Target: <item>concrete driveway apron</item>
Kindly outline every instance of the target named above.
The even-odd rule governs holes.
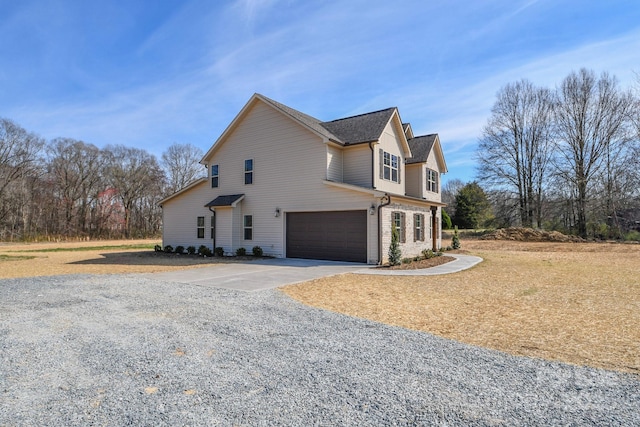
[[[209,267],[196,268],[185,270],[145,274],[145,276],[159,280],[173,282],[197,284],[244,291],[256,291],[270,289],[332,275],[353,272],[371,267],[366,264],[316,260],[274,258],[253,261],[223,264],[214,264]]]

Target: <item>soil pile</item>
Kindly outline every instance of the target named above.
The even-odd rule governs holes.
[[[529,242],[584,242],[584,239],[576,236],[569,236],[557,231],[550,231],[520,227],[508,227],[510,228],[499,229],[491,233],[482,236],[481,239],[486,240],[507,240]]]

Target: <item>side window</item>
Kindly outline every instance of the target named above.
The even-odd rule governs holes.
[[[211,166],[211,187],[214,188],[218,188],[219,186],[219,165],[216,164]]]
[[[423,241],[425,240],[424,231],[424,215],[422,214],[414,214],[414,241]]]
[[[252,215],[245,215],[244,218],[244,240],[252,240],[253,234],[253,232]]]
[[[197,219],[197,238],[204,238],[205,232],[205,217],[203,216],[198,216]]]
[[[249,160],[245,160],[244,171],[244,181],[245,185],[248,185],[253,183],[253,159],[247,159]]]
[[[405,218],[405,214],[402,212],[392,212],[392,221],[395,227],[398,232],[399,238],[400,243],[406,243]]]
[[[433,192],[438,193],[438,172],[434,170],[430,169],[427,169],[427,190]]]

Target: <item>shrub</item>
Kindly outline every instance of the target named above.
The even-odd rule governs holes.
[[[243,247],[241,247],[236,250],[236,255],[239,256],[245,256],[246,254],[246,249]]]
[[[624,240],[627,241],[640,241],[640,232],[636,230],[633,230],[624,235]]]
[[[389,264],[393,266],[398,265],[401,263],[402,254],[401,250],[399,246],[399,235],[394,223],[392,226],[392,236],[391,241],[388,252]]]
[[[262,257],[263,255],[263,251],[261,247],[259,246],[254,246],[252,249],[253,256],[258,257]]]
[[[212,252],[211,251],[207,246],[203,245],[201,245],[198,249],[198,254],[205,257],[210,256],[212,256]]]
[[[157,244],[157,245],[154,246],[154,251],[157,252],[161,252],[163,251],[162,246]]]
[[[224,255],[224,249],[221,247],[216,247],[214,250],[214,254],[219,257],[223,257]]]
[[[402,260],[402,264],[408,264],[412,262],[414,260],[411,258],[403,258]]]
[[[443,208],[442,213],[442,227],[445,229],[450,230],[452,227],[452,222],[451,218],[445,210]]]
[[[422,251],[422,255],[424,259],[429,259],[434,257],[435,255],[432,249],[425,249]]]
[[[170,253],[173,252],[173,247],[170,245],[166,245],[164,248],[164,252],[166,253]]]
[[[175,253],[179,254],[183,254],[185,249],[183,246],[179,245],[175,247]]]
[[[188,246],[187,249],[186,248],[188,254],[191,255],[195,254],[196,250],[197,249],[193,246]]]
[[[452,238],[452,245],[451,245],[453,249],[460,249],[461,246],[458,232],[458,228],[459,227],[455,226],[454,231]]]

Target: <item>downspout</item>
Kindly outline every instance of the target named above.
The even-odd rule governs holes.
[[[216,222],[216,213],[214,209],[210,206],[207,208],[212,212],[213,224],[213,233],[212,240],[213,246],[212,251],[215,255],[216,241],[216,233],[217,229]]]
[[[378,261],[378,265],[382,265],[382,227],[381,208],[390,205],[391,201],[390,195],[387,193],[382,197],[387,199],[387,202],[379,204],[377,209],[378,217],[378,253],[379,257]]]
[[[372,159],[371,166],[372,164],[371,175],[371,184],[373,189],[376,189],[375,182],[375,152],[373,146],[374,141],[370,141],[368,144],[370,149],[372,153]]]

